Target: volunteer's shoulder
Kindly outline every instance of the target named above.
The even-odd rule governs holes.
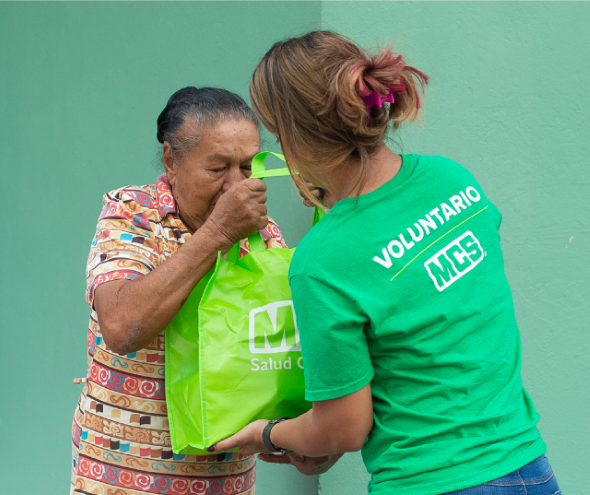
[[[429,156],[423,155],[424,163],[432,172],[433,178],[437,177],[441,177],[441,183],[446,183],[464,189],[474,188],[483,199],[489,208],[488,213],[499,230],[502,220],[502,214],[495,205],[488,197],[482,186],[470,170],[456,161],[447,157],[439,156]]]
[[[455,172],[460,173],[465,173],[469,174],[469,171],[461,164],[451,158],[440,155],[429,155],[413,154],[408,156],[415,158],[417,168],[421,170],[429,170],[433,172],[444,173],[450,173]]]
[[[327,236],[327,227],[330,222],[329,213],[306,234],[296,247],[291,264],[289,275],[291,277],[298,275],[308,275],[316,271],[317,260],[325,259],[325,251],[329,249],[329,240]]]
[[[458,178],[465,179],[472,181],[475,179],[469,169],[455,160],[446,156],[436,155],[413,155],[417,162],[417,167],[421,170],[445,177],[454,176]]]

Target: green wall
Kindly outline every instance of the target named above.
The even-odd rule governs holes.
[[[585,213],[590,208],[589,127],[590,3],[528,2],[252,2],[0,3],[0,91],[2,188],[4,203],[0,297],[0,408],[2,493],[56,495],[68,492],[71,418],[80,389],[70,379],[85,374],[85,342],[88,310],[84,301],[85,261],[104,192],[126,184],[152,182],[158,173],[155,119],[172,91],[189,84],[221,86],[246,96],[248,79],[256,63],[274,41],[320,27],[337,30],[369,46],[380,40],[397,40],[397,48],[432,78],[426,94],[424,122],[401,132],[397,150],[446,155],[469,167],[505,216],[502,230],[507,274],[512,284],[523,343],[523,379],[541,414],[540,429],[549,446],[548,454],[565,493],[583,494],[586,489],[583,466],[590,452],[589,419],[590,342],[588,338],[590,221]],[[290,245],[296,245],[312,218],[285,180],[269,182],[269,211],[281,226]],[[366,475],[358,454],[349,454],[318,482],[321,495],[355,495],[366,493]],[[258,494],[310,495],[318,492],[317,478],[304,478],[293,470],[259,463]]]

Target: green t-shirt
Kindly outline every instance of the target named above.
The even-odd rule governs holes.
[[[505,278],[499,231],[501,216],[469,172],[451,160],[437,156],[403,155],[403,167],[393,179],[371,193],[340,201],[305,237],[295,252],[290,271],[290,281],[302,346],[307,400],[320,401],[348,395],[371,383],[375,424],[361,453],[372,478],[368,491],[375,494],[435,495],[484,483],[517,469],[544,453],[546,448],[536,427],[539,418],[520,378],[521,348],[510,288]]]

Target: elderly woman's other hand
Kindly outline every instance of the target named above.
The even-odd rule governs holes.
[[[268,424],[267,420],[261,419],[253,422],[247,425],[233,436],[223,440],[207,450],[211,452],[234,448],[240,445],[240,453],[244,455],[249,455],[254,453],[261,452],[258,458],[266,462],[282,464],[292,464],[301,473],[307,475],[321,474],[326,472],[336,463],[343,453],[333,453],[325,455],[312,456],[308,456],[294,452],[283,455],[268,453],[268,449],[262,440],[264,427]]]
[[[301,473],[307,475],[313,475],[322,474],[328,471],[340,458],[344,454],[334,454],[318,457],[311,457],[293,452],[283,456],[270,454],[259,454],[258,459],[271,463],[284,464],[291,464]]]
[[[228,250],[239,241],[266,227],[268,223],[266,202],[267,198],[265,194],[266,184],[258,179],[246,179],[234,185],[225,184],[223,188],[223,193],[217,201],[211,214],[204,225],[213,235],[221,235],[226,242],[224,247]]]
[[[301,184],[297,183],[304,205],[310,207],[314,207],[315,205],[310,199],[307,194],[310,194],[328,209],[332,208],[336,201],[329,192],[328,190],[316,186],[306,179],[301,176]]]

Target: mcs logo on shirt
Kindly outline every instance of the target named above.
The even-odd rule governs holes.
[[[441,292],[451,285],[481,262],[485,255],[480,243],[475,237],[471,231],[467,231],[461,236],[453,241],[438,252],[424,263],[425,268],[433,281],[437,289]]]
[[[301,351],[299,336],[293,304],[291,300],[270,303],[262,307],[256,308],[250,311],[249,316],[249,347],[251,353],[260,354]]]

